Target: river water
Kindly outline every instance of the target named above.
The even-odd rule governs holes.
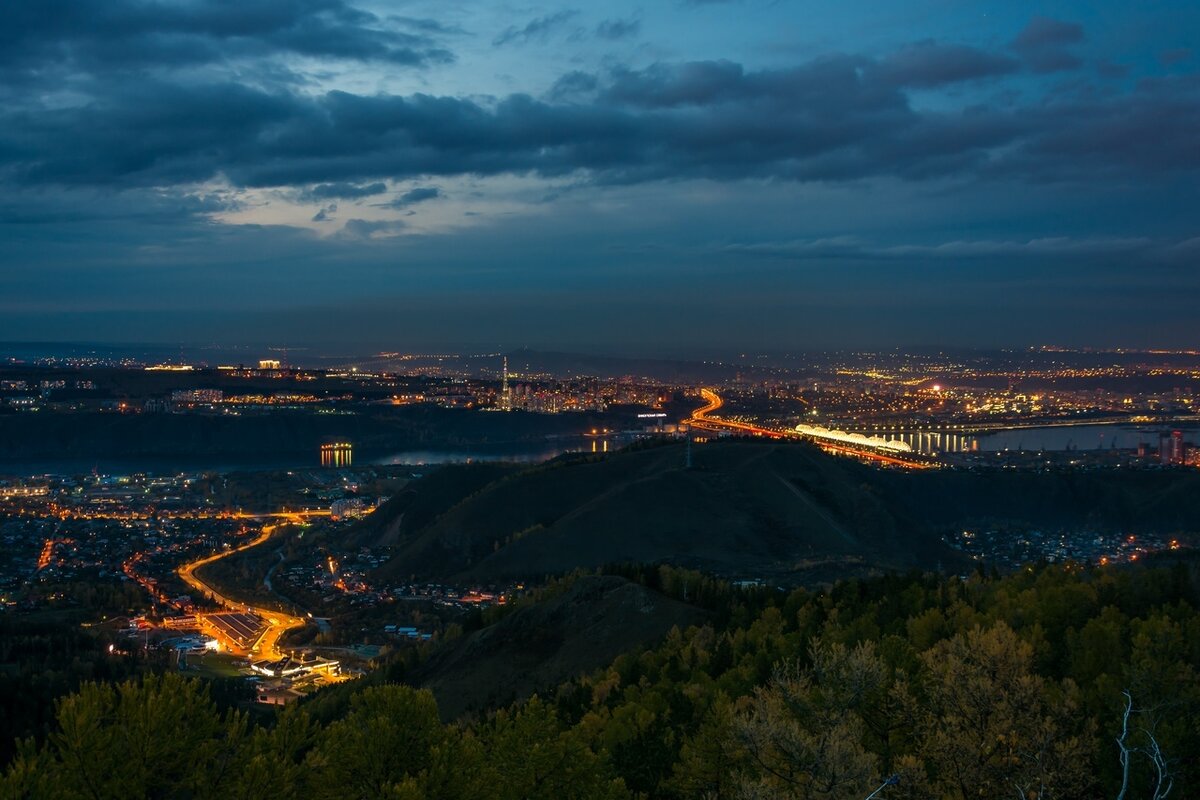
[[[19,477],[39,475],[82,475],[94,473],[105,475],[127,475],[137,473],[168,475],[183,473],[321,469],[319,454],[314,452],[310,459],[300,455],[265,455],[261,457],[235,458],[217,456],[188,458],[145,457],[141,458],[74,458],[26,461],[0,461],[0,477]],[[522,463],[539,463],[569,452],[608,452],[624,445],[614,437],[607,439],[578,436],[523,442],[510,442],[441,449],[434,448],[410,449],[384,454],[354,454],[352,466],[395,466],[402,465],[425,466],[438,464],[506,461]]]
[[[901,433],[880,432],[878,435],[907,442],[915,451],[924,453],[1020,450],[1033,451],[1097,450],[1106,449],[1135,449],[1144,442],[1150,450],[1157,450],[1160,431],[1168,431],[1172,428],[1165,428],[1116,424],[1086,424],[1071,426],[1049,426],[999,431],[983,434],[962,434],[951,431],[936,431]],[[1185,438],[1194,441],[1200,440],[1200,429],[1183,427]]]

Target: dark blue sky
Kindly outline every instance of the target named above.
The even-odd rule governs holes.
[[[840,2],[673,0],[653,3],[557,4],[235,0],[48,0],[9,6],[0,31],[0,340],[63,340],[321,342],[411,348],[469,343],[658,351],[849,346],[1035,344],[1197,346],[1200,297],[1200,8],[1195,2]]]

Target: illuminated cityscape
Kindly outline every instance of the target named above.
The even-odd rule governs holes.
[[[407,800],[1178,800],[1200,796],[1200,496],[1200,3],[700,1],[590,4],[350,0],[18,0],[5,6],[0,43],[0,798]]]

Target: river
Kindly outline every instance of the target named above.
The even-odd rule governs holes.
[[[261,457],[234,458],[215,456],[208,457],[76,458],[24,461],[0,461],[0,477],[22,477],[40,475],[81,475],[95,473],[105,475],[127,475],[137,473],[168,475],[184,473],[320,469],[319,456],[315,452],[311,458],[296,454],[265,454]],[[470,445],[465,447],[409,449],[385,454],[374,453],[355,454],[353,466],[395,466],[402,465],[425,466],[438,464],[506,461],[522,463],[539,463],[569,452],[608,452],[626,444],[615,437],[603,438],[575,436],[533,441]]]
[[[1068,426],[1047,426],[997,431],[983,434],[963,434],[951,431],[934,431],[903,433],[880,432],[876,435],[907,442],[915,451],[923,453],[1020,450],[1029,451],[1048,451],[1122,449],[1135,449],[1143,443],[1152,450],[1157,450],[1160,431],[1169,431],[1177,428],[1120,424],[1083,424]],[[1200,429],[1181,427],[1186,438],[1194,442],[1200,440]]]

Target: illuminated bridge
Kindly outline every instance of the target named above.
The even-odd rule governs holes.
[[[799,426],[795,429],[767,427],[709,416],[724,405],[723,399],[712,389],[701,389],[701,395],[707,404],[693,412],[690,423],[693,427],[706,430],[725,431],[776,439],[787,438],[802,438],[815,443],[826,451],[851,456],[872,462],[910,469],[924,469],[932,467],[931,463],[913,459],[910,446],[899,441],[829,430],[815,426]],[[805,432],[802,428],[823,431],[823,436]]]
[[[794,429],[796,433],[807,436],[822,442],[831,442],[862,447],[879,449],[896,453],[912,453],[912,447],[906,442],[896,439],[890,439],[879,436],[870,436],[860,433],[850,433],[843,431],[815,425],[799,424]]]

